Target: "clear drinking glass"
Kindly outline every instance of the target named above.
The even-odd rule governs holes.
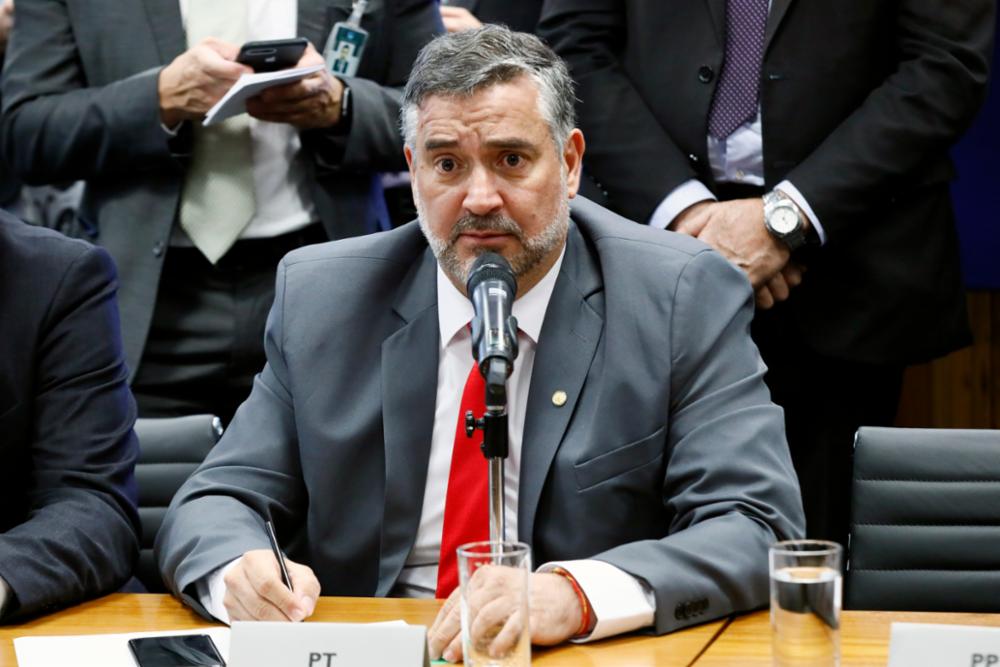
[[[529,586],[531,567],[530,549],[525,543],[484,541],[462,545],[457,549],[461,604],[461,616],[464,662],[468,667],[529,667],[531,660],[528,620]]]
[[[770,596],[770,619],[772,635],[772,663],[774,667],[840,667],[839,631],[842,589],[842,567],[843,549],[838,543],[815,540],[797,540],[775,543],[769,550]]]

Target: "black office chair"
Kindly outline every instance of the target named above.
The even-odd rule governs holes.
[[[852,609],[904,610],[955,612],[1000,612],[1000,431],[874,428],[865,427],[858,430],[855,441],[851,532],[844,607]]]
[[[174,418],[141,418],[136,421],[135,429],[140,445],[140,454],[136,469],[140,518],[142,529],[141,549],[135,575],[149,592],[166,592],[152,553],[155,539],[170,502],[179,488],[202,462],[221,436],[223,431],[220,418],[210,415],[194,415]]]

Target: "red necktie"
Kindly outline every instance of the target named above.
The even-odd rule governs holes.
[[[480,449],[484,435],[478,428],[470,438],[465,433],[465,415],[470,409],[478,420],[485,412],[485,382],[475,362],[465,384],[458,416],[446,497],[436,593],[436,598],[447,598],[458,585],[458,578],[456,550],[462,543],[489,540],[488,479],[488,464]]]

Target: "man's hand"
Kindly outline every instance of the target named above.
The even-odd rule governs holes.
[[[250,115],[262,121],[290,124],[300,130],[331,127],[340,123],[344,85],[340,80],[330,74],[325,68],[299,81],[269,88],[247,101],[247,110]],[[297,66],[319,65],[325,65],[324,59],[310,43]]]
[[[469,606],[473,641],[480,644],[484,651],[495,657],[502,657],[514,648],[524,625],[518,609],[519,587],[512,580],[523,575],[520,570],[498,566],[485,566],[476,571],[470,582]],[[542,645],[554,645],[571,638],[578,630],[582,620],[583,611],[573,587],[564,576],[552,573],[535,573],[530,575],[529,630],[532,643]],[[460,662],[463,653],[461,633],[460,590],[456,589],[446,601],[428,632],[428,643],[431,660],[442,657],[450,662]]]
[[[466,8],[454,6],[442,5],[440,8],[442,20],[447,32],[452,33],[460,32],[466,30],[480,28],[483,24]]]
[[[14,0],[5,0],[0,6],[0,56],[5,52],[13,25],[14,15]]]
[[[289,591],[283,583],[279,566],[271,550],[255,550],[246,552],[238,562],[225,575],[226,592],[224,603],[232,621],[260,620],[265,621],[301,621],[311,616],[320,593],[320,585],[311,568],[285,559],[295,593]]]
[[[766,310],[774,306],[776,302],[783,301],[789,297],[791,289],[801,284],[806,266],[790,262],[765,285],[759,288],[755,293],[755,301],[758,309]]]
[[[716,249],[735,265],[746,272],[755,291],[765,286],[786,266],[790,256],[789,248],[770,234],[764,224],[763,201],[758,198],[719,202],[699,202],[680,214],[672,227],[676,231],[694,236]]]
[[[158,83],[161,120],[166,127],[173,127],[184,120],[199,119],[220,100],[242,74],[251,73],[252,69],[235,61],[240,47],[212,38],[207,38],[177,57],[160,72]]]

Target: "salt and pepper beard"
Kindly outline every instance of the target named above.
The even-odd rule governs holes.
[[[464,285],[467,281],[469,273],[477,256],[490,250],[486,248],[479,249],[474,256],[464,260],[457,254],[457,240],[462,233],[474,231],[510,234],[521,242],[522,250],[507,258],[516,277],[520,278],[534,269],[552,252],[563,244],[567,235],[570,215],[568,198],[562,198],[554,218],[539,232],[528,238],[513,219],[499,214],[486,216],[466,215],[459,219],[450,231],[449,238],[445,239],[435,235],[426,222],[421,198],[414,187],[415,200],[420,228],[444,273],[457,284]],[[563,175],[563,192],[567,175]]]

